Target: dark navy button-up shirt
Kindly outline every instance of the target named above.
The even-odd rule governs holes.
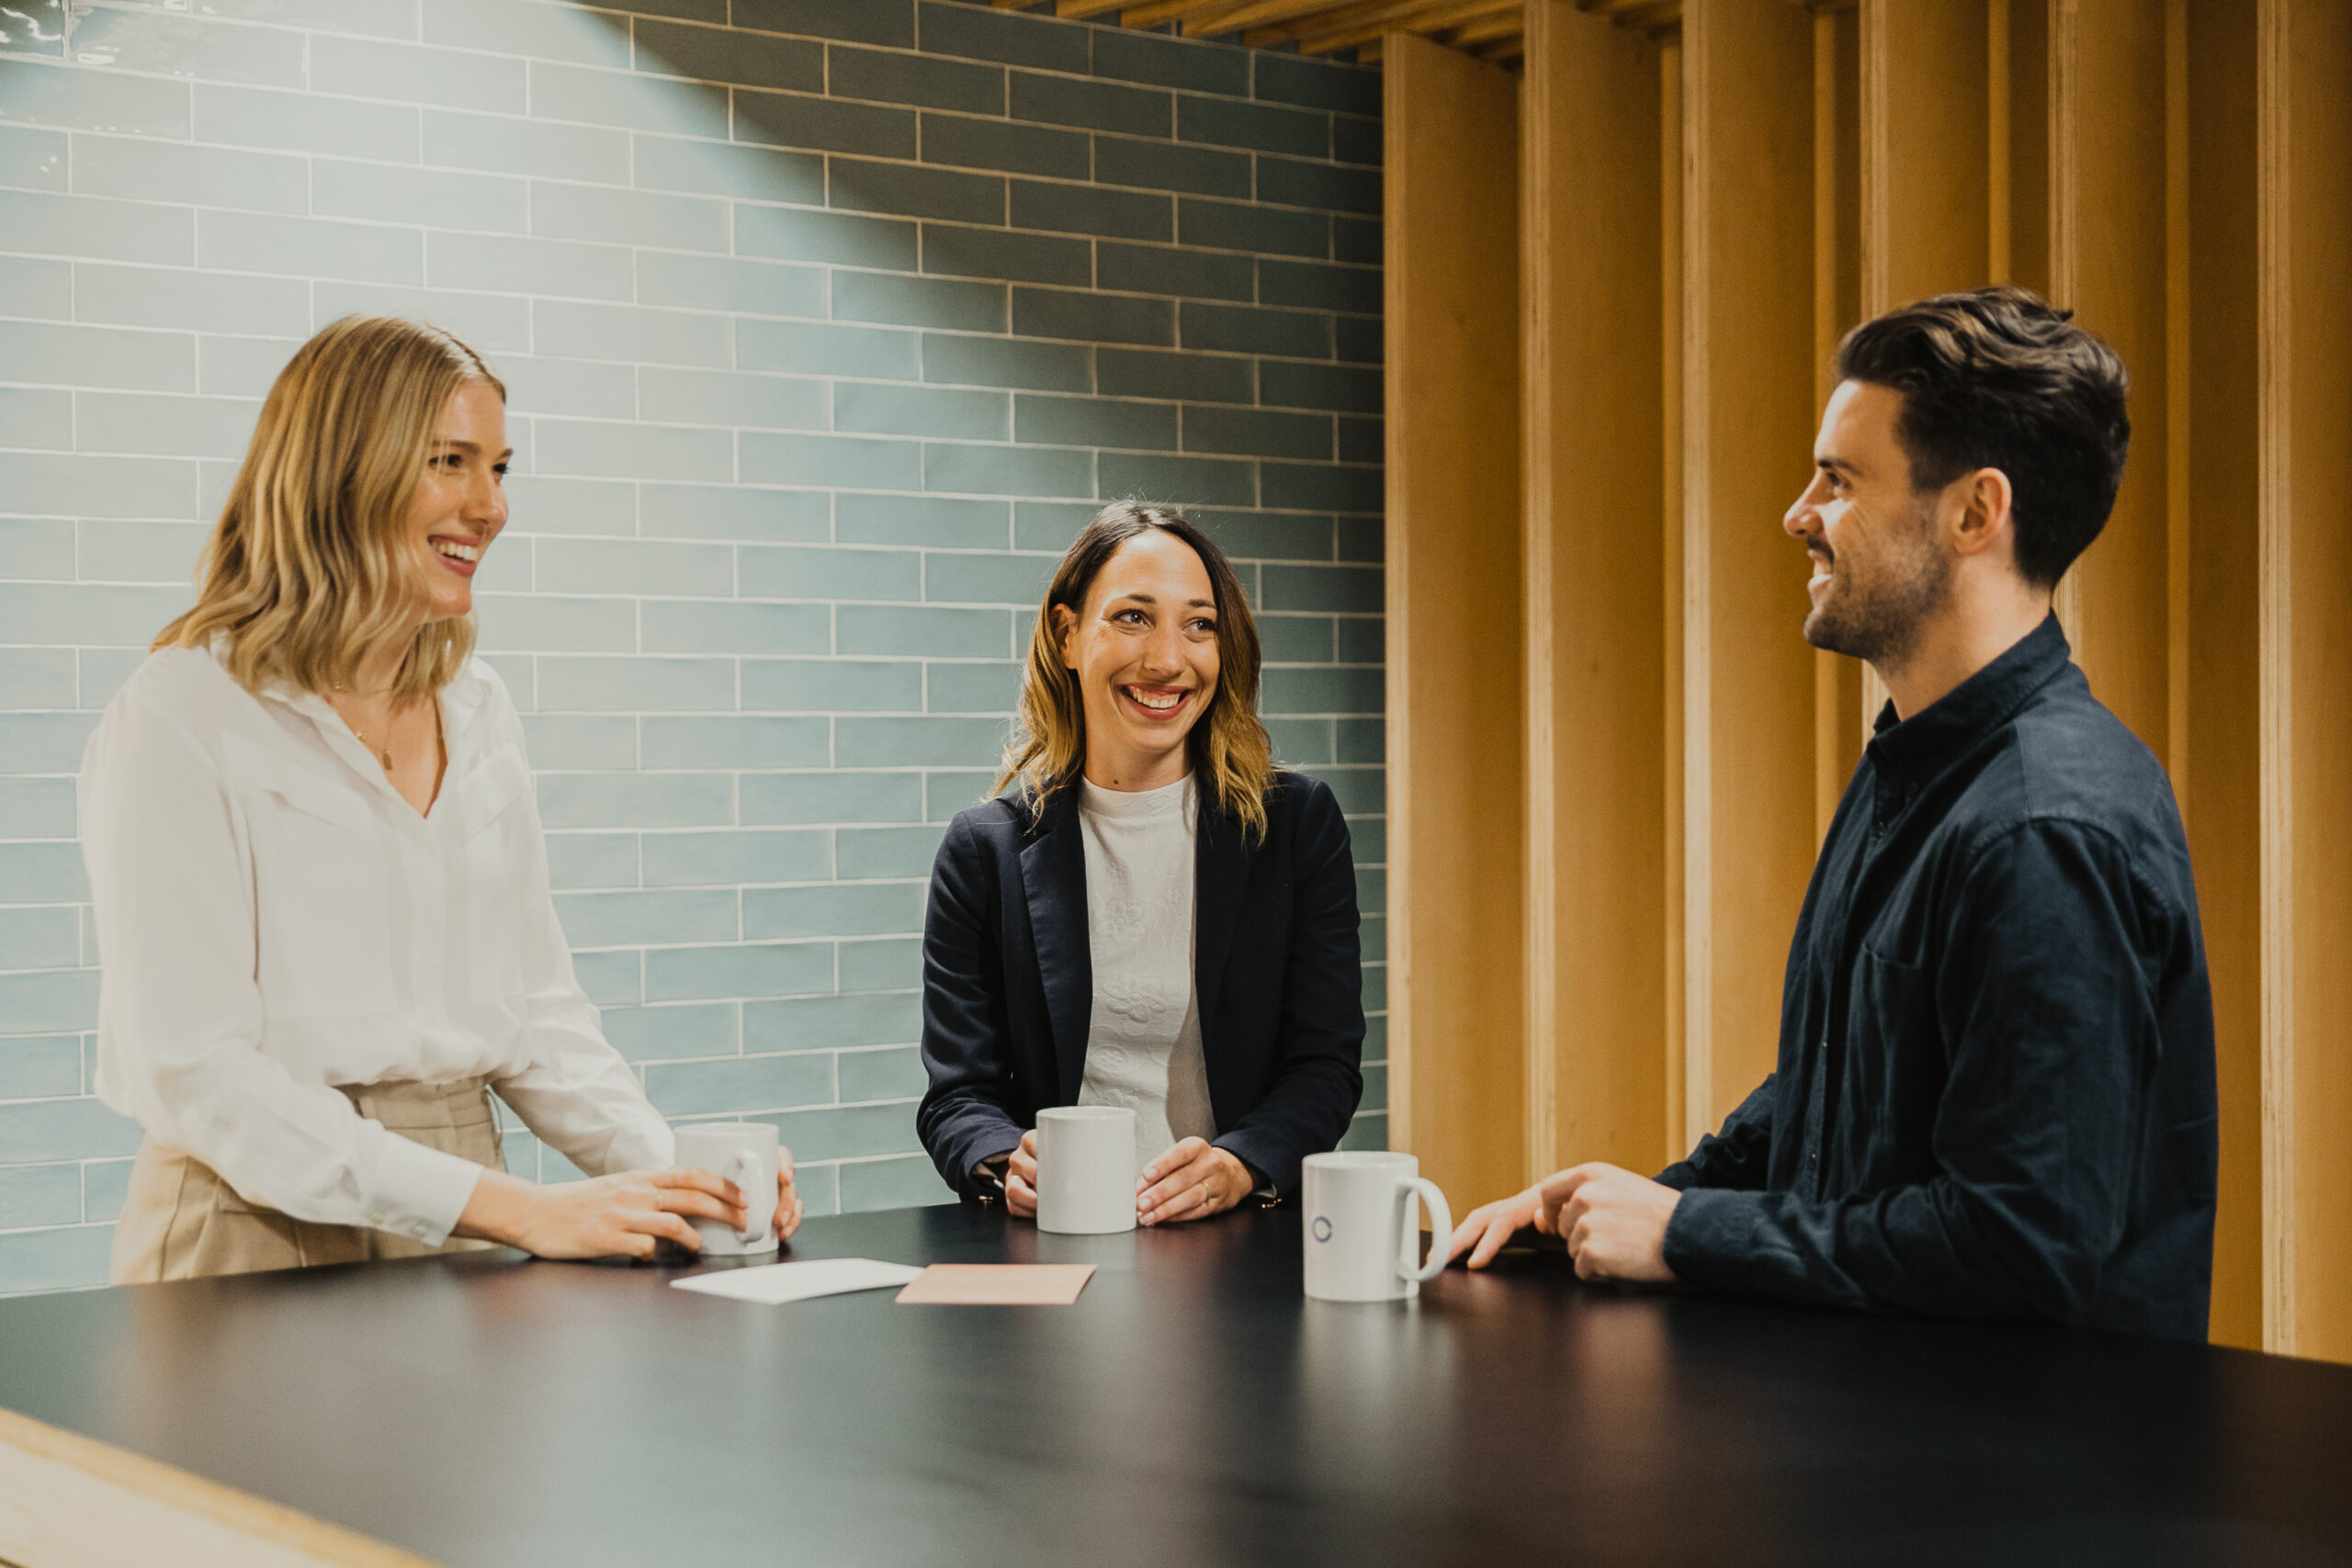
[[[1776,1072],[1662,1181],[1684,1190],[1665,1237],[1668,1266],[1691,1284],[1847,1306],[1973,1317],[2041,1318],[2198,1339],[2207,1332],[2218,1144],[2211,995],[2185,835],[2166,774],[2150,750],[2093,697],[2054,616],[1945,697],[1905,722],[1887,709],[1838,807],[1806,895],[1788,961]]]

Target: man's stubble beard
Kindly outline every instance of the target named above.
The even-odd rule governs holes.
[[[1899,561],[1882,559],[1867,577],[1842,575],[1833,561],[1832,586],[1824,602],[1810,612],[1804,625],[1804,636],[1815,648],[1860,659],[1884,673],[1902,668],[1911,660],[1926,623],[1943,607],[1951,593],[1951,564],[1932,542],[1933,502],[1930,498],[1914,510],[1907,558]]]

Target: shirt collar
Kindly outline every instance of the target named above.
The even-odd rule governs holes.
[[[440,694],[445,735],[452,743],[484,709],[490,682],[479,671],[474,660],[469,659]]]
[[[1883,774],[1917,777],[1933,773],[1981,737],[2011,718],[2034,694],[2070,666],[2071,648],[2053,611],[2030,634],[1951,692],[1905,721],[1899,719],[1891,701],[1881,710],[1866,751],[1875,770]]]
[[[485,708],[490,683],[469,659],[438,694],[442,714],[444,741],[454,760],[459,738]],[[324,696],[279,680],[272,680],[257,694],[306,715],[320,726],[329,743],[340,751],[365,750]],[[230,643],[225,634],[215,634],[207,650],[225,666]]]

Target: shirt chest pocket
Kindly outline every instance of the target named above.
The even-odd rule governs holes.
[[[1936,1003],[1932,970],[1926,964],[1888,958],[1865,945],[1860,950],[1853,976],[1844,1060],[1848,1092],[1871,1126],[1883,1130],[1912,1128],[1917,1136],[1892,1139],[1894,1145],[1924,1147],[1947,1074],[1947,1052]],[[1874,1180],[1916,1179],[1917,1172],[1872,1170]]]
[[[253,855],[257,981],[267,1014],[288,1017],[348,1016],[392,1011],[390,882],[379,822],[358,792],[233,735],[223,748],[223,768],[245,807]]]
[[[519,808],[531,789],[531,778],[519,747],[509,745],[495,751],[460,783],[456,806],[464,844],[466,931],[464,934],[470,1000],[488,1003],[520,998],[526,990],[523,958],[525,922],[534,918],[538,884],[529,814]]]

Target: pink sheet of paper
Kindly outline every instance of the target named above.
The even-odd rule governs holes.
[[[932,1265],[900,1291],[894,1300],[901,1304],[968,1304],[1072,1305],[1094,1270],[1093,1264],[1046,1264],[1042,1265]]]

